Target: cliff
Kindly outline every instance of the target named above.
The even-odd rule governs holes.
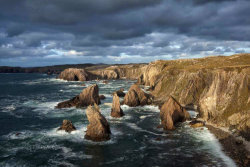
[[[103,68],[97,68],[93,66],[94,67],[84,68],[88,71],[94,75],[98,77],[100,78],[98,79],[138,79],[138,77],[142,74],[143,68],[144,66],[145,68],[146,64],[130,64],[126,65],[116,65],[110,66]]]
[[[139,77],[138,82],[140,84],[146,85],[151,87],[152,93],[155,97],[155,104],[162,105],[170,94],[172,96],[184,106],[193,108],[197,107],[201,117],[208,122],[214,123],[218,125],[237,129],[239,132],[249,140],[250,138],[250,58],[250,54],[238,54],[240,55],[226,56],[221,56],[209,57],[198,59],[175,60],[169,61],[155,61],[144,67],[145,69],[141,76]]]

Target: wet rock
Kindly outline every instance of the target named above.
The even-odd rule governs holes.
[[[99,95],[100,100],[103,100],[107,98],[103,95]]]
[[[161,124],[163,128],[163,129],[167,130],[171,130],[175,129],[175,126],[174,126],[177,122],[181,122],[185,121],[185,120],[190,118],[190,116],[188,112],[171,96],[169,96],[169,98],[163,105],[160,110],[160,114]]]
[[[71,133],[71,132],[76,130],[75,126],[73,125],[71,121],[67,120],[63,120],[62,126],[56,130],[64,130],[69,133]]]
[[[124,100],[124,104],[125,104],[131,107],[147,105],[152,103],[152,96],[144,92],[138,85],[135,84],[131,86],[127,94],[125,95]]]
[[[120,106],[120,103],[119,98],[117,94],[114,94],[113,99],[112,107],[111,112],[111,116],[114,117],[118,117],[116,118],[121,117],[124,115],[123,111]]]
[[[18,132],[14,135],[18,136],[22,134],[23,133]]]
[[[85,81],[89,80],[89,75],[91,74],[87,73],[84,69],[71,68],[67,68],[69,69],[66,69],[59,74],[58,78],[61,79],[69,81]]]
[[[194,120],[190,122],[189,125],[194,128],[200,127],[204,127],[205,126],[205,122],[203,121],[198,120]]]
[[[112,107],[112,103],[104,103],[104,105]]]
[[[87,119],[88,117],[89,125],[87,126],[87,130],[85,135],[85,139],[91,140],[94,141],[102,141],[109,140],[110,138],[111,130],[110,132],[110,127],[107,121],[104,116],[100,113],[100,111],[99,107],[95,104],[96,105],[90,106],[88,107],[86,111]]]
[[[119,90],[114,92],[113,95],[116,94],[120,97],[124,97],[126,95],[123,91],[125,90],[122,88]]]
[[[79,96],[78,94],[77,96],[76,96],[73,98],[69,100],[62,102],[58,103],[56,107],[57,108],[69,108],[75,106],[79,106],[80,101]]]
[[[105,81],[101,81],[103,82],[101,83],[108,84],[108,81],[104,80]]]
[[[78,108],[83,107],[90,106],[88,105],[100,104],[99,89],[97,84],[95,84],[83,89],[83,90],[80,94],[73,98],[69,100],[60,103],[55,107],[58,108],[65,108],[74,107],[74,106]]]

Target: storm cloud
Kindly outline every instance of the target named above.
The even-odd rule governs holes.
[[[124,1],[110,0],[34,0],[9,0],[0,2],[0,65],[25,66],[38,66],[71,63],[128,63],[149,62],[158,59],[171,59],[201,57],[211,55],[228,55],[236,53],[250,52],[250,0],[128,0]]]

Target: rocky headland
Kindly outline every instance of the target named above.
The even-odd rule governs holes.
[[[159,60],[151,63],[145,67],[144,73],[138,78],[138,83],[150,87],[155,98],[154,103],[160,106],[168,99],[169,95],[173,96],[183,107],[194,109],[199,112],[199,117],[203,119],[207,122],[213,123],[219,126],[226,127],[237,131],[248,140],[250,140],[250,62],[250,54],[237,54],[239,55],[227,56],[218,56],[195,59],[164,61]]]
[[[193,109],[199,112],[199,117],[206,121],[222,127],[226,127],[237,131],[248,140],[250,140],[250,54],[236,54],[238,55],[226,56],[216,56],[194,59],[168,60],[160,60],[146,64],[116,65],[110,66],[106,65],[100,66],[92,66],[86,67],[83,73],[85,78],[98,79],[137,79],[137,84],[140,85],[148,86],[150,91],[150,96],[142,90],[136,85],[132,86],[124,98],[124,104],[131,106],[150,104],[158,105],[160,107],[167,101],[169,96],[171,96],[185,108]],[[64,104],[71,106],[71,102],[79,101],[79,97],[77,96]],[[66,70],[58,76],[62,76]],[[75,75],[73,71],[71,75]],[[120,96],[124,96],[122,92]],[[75,77],[76,76],[72,76],[71,79]],[[62,77],[62,79],[67,79]]]
[[[75,80],[79,81],[96,80],[123,79],[137,80],[136,84],[132,85],[126,94],[121,90],[114,92],[113,102],[111,115],[115,117],[119,117],[123,115],[118,96],[122,97],[125,95],[124,99],[122,103],[132,107],[147,105],[157,105],[161,110],[160,114],[161,122],[160,126],[166,130],[171,130],[175,129],[175,124],[189,119],[189,115],[186,109],[197,110],[199,120],[193,120],[189,125],[193,127],[200,127],[208,124],[227,129],[230,134],[237,134],[250,142],[250,54],[238,54],[230,56],[217,56],[194,59],[170,60],[160,60],[152,62],[148,64],[143,64],[92,66],[81,69],[65,69],[58,77],[68,81]],[[72,99],[58,104],[58,108],[70,107],[74,106],[79,107],[93,106],[87,108],[87,116],[90,123],[85,137],[92,140],[97,141],[108,140],[110,137],[110,131],[108,123],[100,113],[98,106],[93,104],[100,104],[100,99],[97,84],[83,90],[81,94]],[[144,86],[151,92],[147,93],[140,88]],[[249,164],[250,161],[244,159],[244,162],[240,161],[241,164]],[[208,128],[216,135],[217,131],[212,128]],[[228,147],[227,143],[222,146]],[[244,157],[249,159],[249,155]],[[238,157],[241,157],[240,152]]]

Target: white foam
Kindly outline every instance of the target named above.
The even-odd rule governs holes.
[[[16,108],[17,107],[13,105],[15,104],[12,104],[3,108],[9,111],[14,111]]]
[[[32,137],[34,134],[32,131],[28,131],[24,130],[26,131],[21,131],[17,132],[19,131],[14,131],[8,134],[3,136],[5,138],[9,140],[13,140],[20,139],[18,140],[23,139],[21,140]]]
[[[143,129],[134,123],[131,123],[127,122],[126,125],[132,129],[137,130],[135,131],[145,132],[153,135],[160,136],[164,136],[164,134],[160,133],[162,134],[158,134],[147,130]]]
[[[159,108],[156,106],[149,105],[141,106],[134,107],[130,107],[127,105],[121,105],[121,108],[124,110],[132,110],[136,108],[143,110],[154,112],[160,112]]]
[[[198,112],[190,110],[187,110],[189,113],[191,117],[192,118],[196,118],[198,114]]]
[[[85,87],[81,85],[77,85],[73,84],[75,85],[67,85],[70,87],[83,87],[81,88]]]
[[[222,151],[222,147],[217,138],[211,133],[209,131],[207,128],[203,128],[203,130],[199,130],[191,128],[188,126],[185,127],[188,128],[189,128],[189,133],[193,136],[198,140],[205,142],[205,145],[199,149],[209,150],[215,155],[223,160],[226,165],[232,167],[236,167],[236,166],[235,162]]]

